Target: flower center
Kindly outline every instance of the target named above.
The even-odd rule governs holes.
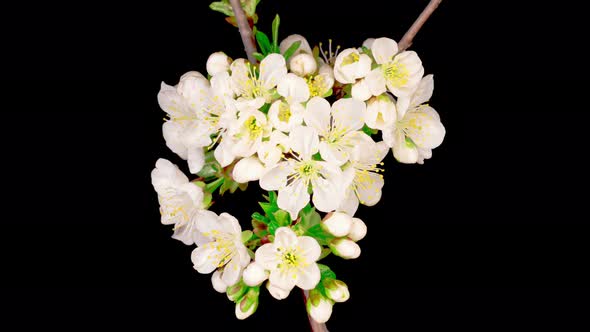
[[[408,83],[409,75],[409,71],[405,65],[394,60],[395,61],[383,65],[382,68],[383,74],[385,78],[391,86],[398,87],[404,86]]]
[[[306,79],[308,86],[310,94],[310,98],[318,96],[319,97],[323,97],[323,96],[326,92],[327,88],[326,84],[325,79],[322,75],[317,75],[315,76],[311,76]]]
[[[287,103],[281,102],[279,106],[278,118],[280,121],[288,123],[291,116],[291,113],[289,105]]]
[[[263,130],[261,126],[257,123],[257,120],[255,116],[251,115],[244,123],[244,129],[249,133],[249,137],[252,141],[253,140],[257,138],[261,135]]]
[[[345,57],[344,58],[342,62],[342,66],[349,65],[358,62],[360,58],[359,54],[355,52],[353,52],[351,53]]]
[[[233,257],[236,251],[236,247],[231,235],[227,233],[220,232],[217,230],[212,230],[211,232],[203,233],[204,236],[211,237],[215,240],[204,245],[206,247],[214,249],[214,251],[210,256],[206,257],[211,260],[218,261],[217,267],[221,267],[227,264]]]
[[[296,278],[297,276],[296,269],[303,268],[309,265],[305,258],[297,252],[301,249],[298,247],[295,248],[278,248],[279,261],[277,267],[282,272],[291,274],[292,278]]]
[[[358,197],[362,197],[359,194],[359,190],[367,191],[370,190],[374,192],[367,197],[371,201],[378,192],[380,190],[376,188],[375,189],[374,185],[376,181],[374,177],[369,173],[377,173],[385,171],[379,167],[385,164],[382,162],[378,164],[370,164],[353,161],[352,165],[355,169],[355,177],[353,181],[353,188]],[[383,178],[383,175],[379,174],[379,177]],[[363,204],[366,203],[362,201],[359,203]]]

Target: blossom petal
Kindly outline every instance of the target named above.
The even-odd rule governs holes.
[[[292,183],[281,189],[280,188],[278,194],[277,203],[278,207],[284,210],[289,212],[292,219],[293,220],[297,219],[298,214],[301,209],[309,202],[310,196],[307,191],[307,187],[304,182],[300,179],[295,179]]]
[[[214,153],[215,159],[219,162],[222,167],[226,167],[234,161],[236,157],[233,151],[233,146],[235,143],[231,138],[227,137],[222,137],[221,141],[217,147],[215,148]]]
[[[186,100],[188,105],[193,111],[197,111],[202,108],[210,92],[210,83],[201,73],[194,71],[190,71],[181,76],[177,89],[178,94],[182,96]]]
[[[158,102],[162,110],[163,110],[173,118],[183,117],[185,115],[190,112],[187,104],[185,99],[180,95],[178,93],[175,87],[170,86],[162,82],[161,84],[161,88],[157,96]]]
[[[238,220],[233,216],[228,213],[223,213],[219,214],[218,220],[224,232],[227,233],[235,235],[241,235],[242,230]]]
[[[267,243],[258,248],[255,253],[255,261],[265,269],[268,270],[272,270],[276,269],[278,263],[280,258],[274,243]]]
[[[372,94],[367,83],[365,79],[362,79],[353,84],[351,92],[353,98],[357,100],[364,101],[368,99],[372,96]]]
[[[417,148],[415,144],[410,140],[406,140],[406,138],[403,134],[398,131],[394,136],[394,140],[392,148],[393,154],[396,160],[401,163],[412,164],[417,162],[419,156]]]
[[[353,217],[357,210],[359,205],[359,201],[353,189],[352,191],[352,187],[348,187],[350,188],[346,191],[345,197],[337,210],[340,211],[344,212]]]
[[[357,175],[357,179],[354,179],[359,181],[356,188],[358,197],[362,205],[371,206],[376,204],[381,198],[382,193],[381,190],[384,184],[383,176],[379,174],[372,172],[366,172],[361,175]]]
[[[298,41],[301,42],[299,48],[295,51],[294,55],[302,53],[312,54],[312,50],[306,38],[298,34],[292,34],[287,37],[281,41],[279,47],[281,54],[284,54],[287,49],[293,44]]]
[[[271,89],[275,87],[287,74],[287,70],[286,65],[285,58],[280,54],[273,53],[268,55],[261,61],[260,68],[260,79],[266,89]]]
[[[296,126],[290,131],[289,138],[289,145],[293,151],[297,152],[303,160],[309,160],[313,155],[319,151],[319,138],[316,131],[312,127],[302,126]]]
[[[379,96],[387,91],[386,81],[380,68],[376,68],[369,72],[365,78],[367,84],[369,89],[374,96]]]
[[[216,250],[212,247],[206,246],[202,246],[204,247],[199,247],[193,250],[191,254],[191,259],[194,265],[193,268],[202,274],[207,274],[213,272],[217,267],[219,263],[219,260],[212,257],[216,257]]]
[[[254,181],[258,180],[263,173],[265,168],[257,157],[253,156],[253,157],[244,158],[236,163],[232,172],[232,176],[235,181],[239,183],[245,183],[250,181]]]
[[[260,179],[259,184],[262,189],[269,191],[278,190],[285,187],[287,182],[287,177],[294,172],[293,167],[290,163],[286,162],[281,162],[275,166],[265,173]]]
[[[334,126],[340,129],[346,129],[346,132],[360,130],[364,124],[364,114],[366,111],[366,106],[364,102],[350,98],[344,98],[336,101],[332,106],[332,116],[334,119]]]
[[[271,270],[269,278],[269,282],[273,285],[280,288],[288,291],[292,290],[296,283],[298,275],[296,274],[288,273],[291,271],[287,271],[278,269]]]
[[[177,187],[183,184],[188,183],[188,178],[181,172],[179,168],[167,159],[160,158],[156,162],[155,167],[151,174],[152,183],[156,191],[162,190],[170,186]]]
[[[175,121],[168,121],[163,124],[162,129],[163,136],[165,140],[167,147],[172,151],[185,160],[188,158],[188,151],[187,147],[183,144],[181,136],[184,128],[181,124]]]
[[[321,254],[321,248],[317,241],[313,237],[305,236],[301,236],[297,238],[297,243],[301,250],[298,254],[302,255],[308,263],[312,262],[316,262],[319,258]]]
[[[364,54],[360,54],[355,75],[355,78],[358,79],[364,78],[371,70],[372,61],[370,57],[368,55]]]
[[[288,73],[279,83],[277,87],[277,91],[281,96],[285,97],[288,103],[300,103],[304,102],[308,100],[310,96],[309,87],[304,79],[292,73]]]
[[[294,248],[298,243],[298,238],[295,232],[288,227],[281,227],[276,230],[274,243],[277,248]]]
[[[322,167],[322,176],[312,180],[313,192],[313,204],[319,211],[326,212],[330,212],[336,209],[340,204],[342,199],[343,199],[345,187],[343,187],[343,174],[339,167],[326,162],[318,162]]]
[[[434,88],[434,83],[433,76],[434,75],[430,74],[423,77],[418,85],[416,90],[413,94],[411,100],[410,106],[413,107],[417,106],[430,100],[432,96]]]
[[[349,153],[343,149],[340,145],[331,144],[323,140],[319,145],[319,151],[322,158],[326,161],[334,164],[340,166],[347,162],[349,158]]]
[[[398,51],[398,47],[397,43],[393,40],[389,38],[376,38],[371,45],[371,50],[377,64],[379,65],[391,62],[393,57]]]
[[[220,232],[224,232],[220,223],[219,223],[217,214],[211,211],[207,210],[200,210],[191,217],[195,220],[195,224],[198,231],[202,233],[206,236],[209,237],[212,232],[215,231]]]
[[[189,170],[192,174],[196,174],[197,173],[203,168],[205,161],[205,155],[202,147],[193,147],[189,149],[188,150],[188,162]]]
[[[281,300],[287,298],[290,292],[290,290],[285,290],[267,281],[266,285],[267,289],[271,295],[273,297],[278,300]]]
[[[440,145],[444,139],[445,133],[445,129],[439,119],[438,113],[431,107],[427,106],[423,106],[414,109],[407,113],[404,119],[408,121],[409,125],[406,129],[407,134],[418,147],[425,149],[434,149]]]
[[[225,267],[221,276],[222,281],[226,284],[230,286],[236,284],[241,276],[242,268],[240,265],[239,258],[234,256]]]
[[[299,270],[299,274],[297,279],[296,284],[299,288],[306,290],[310,290],[316,287],[320,280],[321,276],[319,268],[317,264],[313,263]]]
[[[303,118],[307,126],[314,128],[318,133],[323,136],[330,128],[330,118],[331,108],[330,104],[326,99],[319,97],[313,97],[307,103]]]
[[[387,85],[388,88],[396,97],[409,96],[414,92],[420,81],[424,73],[424,69],[421,61],[415,51],[404,51],[395,56],[393,63],[399,63],[407,71],[408,75],[406,82],[400,86],[391,85],[388,80]]]
[[[214,76],[221,73],[226,72],[229,70],[230,63],[230,59],[225,53],[221,52],[216,52],[211,54],[208,59],[206,63],[206,67],[208,75]]]

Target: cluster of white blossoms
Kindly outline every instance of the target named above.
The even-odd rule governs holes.
[[[362,250],[356,242],[366,235],[366,224],[354,216],[360,204],[372,206],[379,202],[384,181],[381,172],[384,159],[390,150],[400,163],[423,163],[443,141],[445,130],[436,111],[427,104],[433,92],[433,75],[425,76],[421,60],[414,51],[398,51],[397,42],[388,38],[367,39],[361,47],[325,52],[317,47],[312,49],[306,39],[299,35],[291,35],[274,48],[275,52],[264,52],[258,65],[243,59],[232,60],[222,52],[212,53],[206,64],[207,76],[195,71],[184,74],[175,87],[162,83],[157,101],[169,117],[163,126],[163,135],[169,148],[188,163],[188,171],[200,177],[192,182],[171,162],[160,158],[152,174],[152,182],[158,194],[163,224],[174,224],[174,237],[188,245],[197,244],[191,258],[198,273],[211,273],[214,290],[226,293],[236,304],[236,316],[242,320],[252,314],[258,306],[259,287],[264,283],[273,298],[284,299],[295,286],[309,292],[307,307],[310,316],[320,323],[329,320],[334,302],[345,302],[349,297],[348,289],[328,267],[316,262],[331,253],[346,259],[358,258]],[[234,191],[238,186],[255,181],[270,194],[262,205],[265,213],[252,215],[253,231],[243,231],[237,219],[226,213],[217,214],[208,210],[213,192],[220,187]],[[326,213],[323,219],[316,210]]]

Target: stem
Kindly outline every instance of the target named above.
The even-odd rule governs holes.
[[[255,47],[252,31],[249,24],[246,16],[241,5],[240,0],[230,0],[230,1],[239,30],[245,49],[248,59],[252,64],[257,62],[253,55],[256,51],[256,45]]]
[[[412,45],[413,39],[417,33],[428,19],[441,2],[443,0],[431,0],[410,28],[404,35],[398,44],[399,52],[401,52],[405,50]]]
[[[325,324],[316,322],[308,313],[309,324],[310,322],[310,327],[312,332],[329,332]],[[308,301],[309,291],[303,289],[304,301],[305,305]]]

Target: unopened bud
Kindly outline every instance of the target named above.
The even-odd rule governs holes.
[[[290,291],[282,289],[282,288],[272,285],[269,280],[266,285],[267,289],[271,295],[272,296],[276,299],[279,300],[285,299],[289,295]]]
[[[226,291],[227,293],[228,299],[229,299],[234,302],[236,302],[245,294],[249,287],[244,284],[241,280],[239,282],[232,286],[228,287]]]
[[[230,68],[231,60],[225,53],[221,52],[216,52],[211,54],[208,59],[206,64],[206,68],[209,75],[213,76],[219,73],[223,72],[227,72]]]
[[[240,301],[236,303],[235,314],[238,319],[242,320],[252,315],[257,309],[259,301],[259,291],[258,286],[254,288],[250,288]]]
[[[352,220],[352,224],[348,236],[351,240],[356,242],[362,239],[366,236],[367,232],[367,227],[366,225],[361,219],[357,218],[353,218]]]
[[[324,323],[328,321],[332,313],[333,304],[331,300],[323,297],[319,291],[314,289],[309,292],[309,296],[307,300],[306,307],[308,313],[313,320],[319,323]]]
[[[246,285],[251,286],[256,286],[260,285],[263,281],[267,279],[270,273],[260,265],[255,262],[251,262],[246,268],[243,273],[243,280]]]
[[[325,288],[326,295],[332,300],[336,302],[345,302],[350,298],[350,294],[347,285],[343,282],[339,280],[331,279],[326,279],[322,282]]]
[[[352,218],[348,214],[341,212],[335,212],[325,220],[321,224],[323,229],[333,235],[337,237],[342,237],[347,235],[350,231],[352,223]]]
[[[335,255],[345,259],[354,259],[359,257],[361,252],[360,247],[356,243],[351,240],[344,238],[338,238],[340,239],[335,239],[330,242],[329,245],[330,248]]]
[[[317,69],[317,64],[313,56],[306,53],[302,53],[294,56],[290,59],[289,64],[291,72],[301,77],[309,75],[314,73]]]

